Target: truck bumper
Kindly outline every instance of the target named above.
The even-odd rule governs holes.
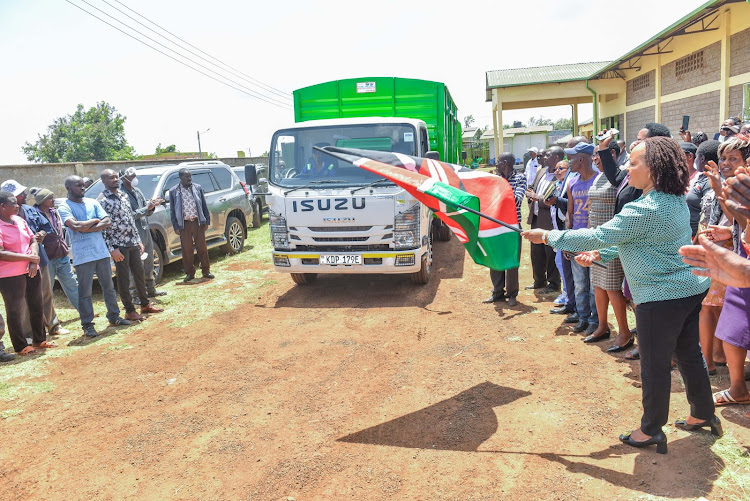
[[[420,271],[422,255],[428,250],[426,248],[400,251],[350,252],[325,252],[321,253],[309,252],[299,252],[273,251],[272,253],[275,271],[283,273],[354,274],[406,274]],[[362,264],[342,265],[330,265],[320,264],[320,254],[331,255],[360,255]]]

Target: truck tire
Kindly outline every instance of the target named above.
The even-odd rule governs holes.
[[[237,217],[231,216],[227,218],[225,233],[225,237],[227,242],[223,247],[223,250],[228,254],[236,254],[240,252],[244,246],[245,236],[245,229],[241,221]]]
[[[450,241],[452,237],[453,233],[451,229],[443,222],[441,220],[440,225],[438,232],[438,239],[441,241]]]
[[[315,281],[317,277],[318,273],[291,273],[292,280],[299,285],[308,285]]]
[[[253,211],[252,222],[252,226],[256,229],[261,227],[262,221],[262,206],[259,200],[256,200],[254,204]]]
[[[164,253],[160,246],[157,242],[154,242],[154,280],[157,285],[160,282],[163,276],[163,272],[165,263]]]
[[[430,280],[432,272],[432,239],[430,237],[427,252],[422,256],[421,263],[421,267],[419,271],[415,272],[410,275],[411,281],[416,284],[422,285],[426,285]]]

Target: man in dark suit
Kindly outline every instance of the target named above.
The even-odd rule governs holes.
[[[532,185],[527,191],[526,195],[529,203],[529,216],[527,222],[532,229],[537,228],[549,230],[553,229],[550,207],[543,202],[553,194],[556,181],[555,174],[555,167],[564,157],[564,151],[558,146],[554,146],[546,150],[543,164],[539,169]],[[558,293],[561,289],[561,278],[555,262],[555,250],[550,246],[543,244],[531,244],[531,261],[534,280],[534,284],[525,289],[538,289],[543,288],[542,293]]]
[[[179,172],[180,183],[168,191],[171,211],[170,217],[174,229],[180,236],[183,266],[186,274],[184,282],[190,282],[195,276],[194,256],[193,245],[197,251],[201,270],[204,278],[213,279],[214,275],[210,273],[210,264],[205,235],[206,230],[210,223],[210,216],[204,192],[201,186],[192,182],[192,175],[188,169],[182,168]]]

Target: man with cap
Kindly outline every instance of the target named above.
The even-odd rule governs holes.
[[[125,319],[131,321],[141,321],[146,319],[142,315],[146,313],[158,313],[164,310],[155,306],[149,301],[145,283],[145,277],[141,256],[144,250],[130,204],[128,197],[120,188],[120,182],[118,174],[110,169],[106,169],[99,174],[105,188],[99,196],[97,200],[110,218],[111,224],[102,234],[110,254],[115,263],[118,288],[121,300],[126,311]],[[137,292],[140,299],[140,315],[136,312],[129,289],[131,274],[134,281]]]
[[[537,147],[532,147],[527,150],[530,156],[530,159],[527,163],[525,169],[525,175],[527,182],[527,186],[531,186],[536,178],[537,172],[539,168],[539,163],[536,157],[539,151]]]
[[[682,150],[685,155],[689,176],[689,182],[688,193],[694,185],[701,173],[696,167],[696,162],[695,162],[697,150],[697,146],[691,142],[683,141],[679,143]]]
[[[162,199],[158,197],[147,202],[141,190],[137,188],[138,183],[137,172],[135,168],[131,167],[120,173],[120,188],[127,195],[133,214],[138,232],[144,247],[144,253],[146,257],[143,261],[143,266],[148,297],[165,296],[166,292],[156,290],[154,276],[154,242],[149,228],[148,217],[154,213],[155,208],[162,203]],[[140,304],[140,299],[136,292],[134,279],[131,275],[130,282],[130,292],[134,304]]]
[[[578,173],[578,178],[571,181],[568,187],[568,194],[567,229],[580,229],[588,227],[589,205],[588,192],[600,173],[595,171],[592,164],[592,157],[595,149],[594,145],[583,142],[579,142],[576,146],[564,150],[568,158],[570,172]],[[598,326],[598,318],[595,300],[594,286],[591,282],[589,268],[581,266],[571,258],[570,261],[574,280],[577,312],[566,319],[566,323],[577,322],[573,330],[575,332],[584,332],[592,325]]]
[[[8,191],[15,195],[19,208],[19,216],[25,220],[39,245],[39,272],[41,279],[44,320],[45,328],[50,335],[55,335],[68,333],[67,329],[62,329],[54,307],[52,287],[48,271],[49,260],[42,243],[48,233],[53,232],[49,222],[37,209],[27,204],[26,187],[14,180],[6,180],[0,187],[4,191]],[[28,309],[24,306],[21,311],[23,332],[31,332],[31,322]]]
[[[64,292],[73,307],[78,311],[78,282],[73,270],[69,254],[69,248],[65,237],[64,228],[60,215],[54,204],[54,195],[50,190],[42,188],[35,193],[35,207],[48,221],[53,231],[46,235],[42,243],[49,260],[48,270],[51,286],[57,278]]]

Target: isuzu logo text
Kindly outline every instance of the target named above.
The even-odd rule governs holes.
[[[317,210],[321,211],[338,210],[344,211],[346,210],[353,209],[358,210],[365,209],[365,198],[354,198],[350,199],[342,198],[334,198],[336,199],[300,200],[298,204],[297,200],[292,202],[292,206],[293,212],[307,212]]]

